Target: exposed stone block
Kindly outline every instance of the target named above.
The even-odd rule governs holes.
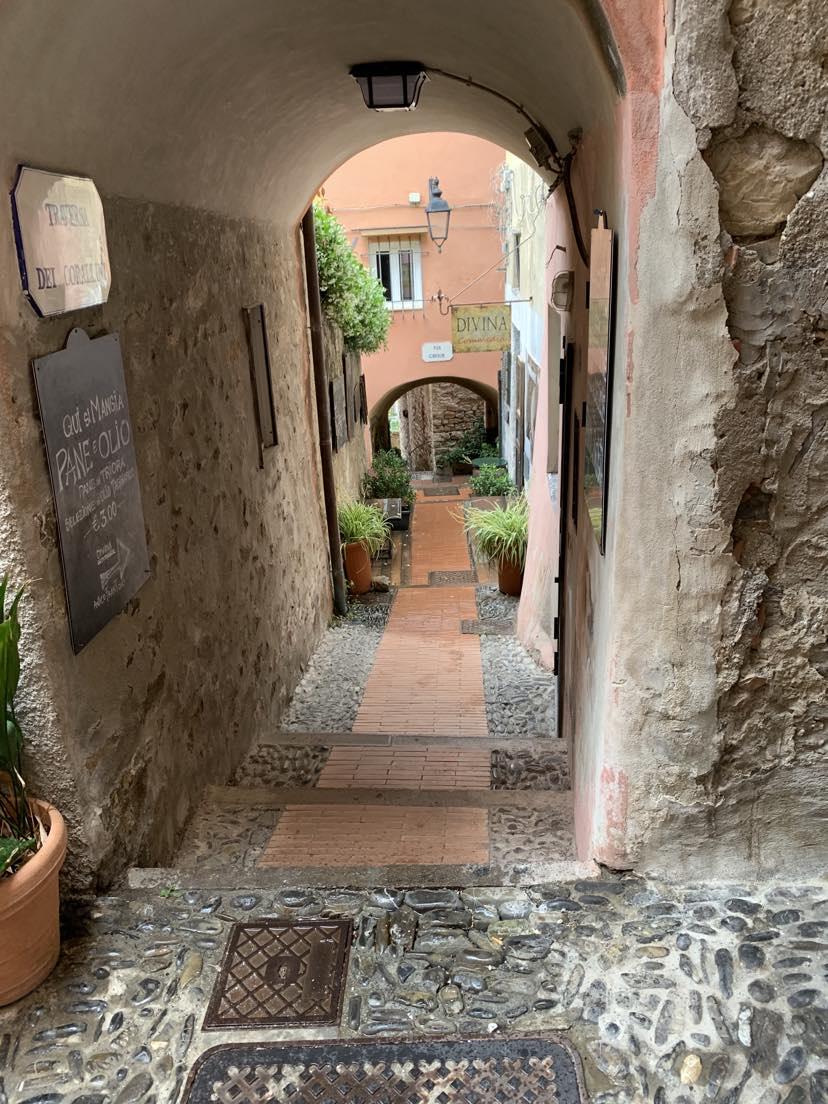
[[[759,127],[752,127],[739,137],[727,139],[713,146],[706,154],[706,160],[720,187],[720,215],[723,227],[735,238],[759,239],[772,236],[780,232],[799,198],[806,192],[821,170],[823,162],[822,154],[815,146]]]

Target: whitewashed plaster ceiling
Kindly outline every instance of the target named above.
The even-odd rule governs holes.
[[[435,76],[425,87],[417,112],[380,115],[366,110],[348,69],[359,61],[408,58],[475,78],[520,102],[545,125],[564,152],[569,130],[610,121],[619,81],[612,78],[613,48],[602,30],[595,0],[416,0],[90,0],[4,0],[0,8],[0,141],[8,184],[18,161],[94,175],[102,191],[288,222],[299,217],[313,191],[335,167],[361,149],[398,134],[432,130],[456,130],[477,134],[525,156],[524,121],[512,108],[485,93]]]

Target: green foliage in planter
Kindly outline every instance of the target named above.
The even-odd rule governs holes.
[[[371,470],[363,477],[362,488],[363,497],[367,499],[390,498],[401,498],[406,505],[412,505],[415,499],[415,495],[411,483],[410,467],[398,452],[392,449],[378,451],[374,456]]]
[[[465,525],[478,552],[487,559],[497,562],[504,560],[523,569],[525,565],[528,537],[529,507],[525,495],[520,495],[509,500],[505,506],[498,506],[490,509],[471,507],[466,508]]]
[[[438,469],[452,468],[459,464],[470,464],[470,458],[488,455],[497,455],[498,451],[495,446],[490,445],[486,442],[484,424],[482,419],[478,419],[474,426],[461,435],[455,442],[439,452],[435,457],[435,462]],[[488,451],[494,449],[494,452]]]
[[[479,474],[472,476],[469,481],[472,492],[475,496],[494,496],[509,495],[515,492],[515,485],[505,469],[491,465],[482,465]]]
[[[382,285],[366,268],[351,250],[344,229],[335,216],[318,203],[314,203],[314,218],[317,258],[322,306],[325,313],[342,331],[345,346],[348,350],[360,353],[371,353],[386,345],[390,319]]]
[[[383,547],[390,533],[390,526],[385,520],[380,509],[366,503],[346,500],[338,505],[338,524],[343,547],[348,544],[359,543],[373,556]]]
[[[6,611],[8,577],[4,576],[0,584],[0,776],[0,875],[13,873],[38,848],[38,826],[29,806],[22,771],[22,750],[23,736],[15,714],[14,699],[18,687],[20,672],[19,641],[21,632],[18,611],[22,590],[18,590]]]

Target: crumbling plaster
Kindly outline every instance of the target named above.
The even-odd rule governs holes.
[[[26,768],[32,791],[57,803],[70,820],[70,850],[65,885],[69,890],[108,884],[129,862],[162,863],[171,857],[183,825],[205,783],[225,781],[254,739],[273,729],[330,612],[327,554],[320,503],[315,417],[311,403],[300,258],[295,235],[280,239],[267,225],[108,196],[104,202],[114,284],[108,305],[52,320],[35,319],[14,278],[3,281],[0,297],[0,398],[2,567],[28,589],[23,609],[21,721],[27,736]],[[31,375],[30,358],[62,348],[68,331],[77,324],[93,335],[120,332],[141,486],[152,576],[129,605],[76,657],[70,646],[52,502]],[[279,444],[259,461],[243,305],[266,304]],[[3,267],[11,277],[16,267],[9,219],[0,228]]]
[[[824,773],[828,585],[825,309],[825,96],[820,83],[824,14],[815,3],[741,2],[711,4],[684,0],[676,12],[675,64],[662,97],[662,123],[656,195],[644,212],[638,270],[642,296],[633,313],[635,374],[633,416],[656,419],[660,436],[625,432],[624,513],[637,519],[638,569],[615,589],[617,631],[608,769],[625,780],[624,816],[613,826],[605,814],[602,831],[608,862],[663,869],[812,873],[821,864],[819,822]],[[670,261],[654,245],[669,226]],[[755,185],[773,160],[773,179],[763,192]],[[740,167],[720,151],[741,144]],[[662,344],[661,372],[655,373],[652,357]],[[748,198],[759,195],[765,206],[752,210]],[[668,540],[670,511],[674,517],[674,539]],[[663,441],[676,442],[665,458]],[[637,641],[635,624],[648,627]]]

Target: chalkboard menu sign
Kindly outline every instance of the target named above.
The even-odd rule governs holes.
[[[117,333],[91,340],[81,328],[71,331],[65,349],[34,361],[34,372],[56,514],[72,642],[77,653],[124,607],[150,575],[142,506],[119,339]]]

